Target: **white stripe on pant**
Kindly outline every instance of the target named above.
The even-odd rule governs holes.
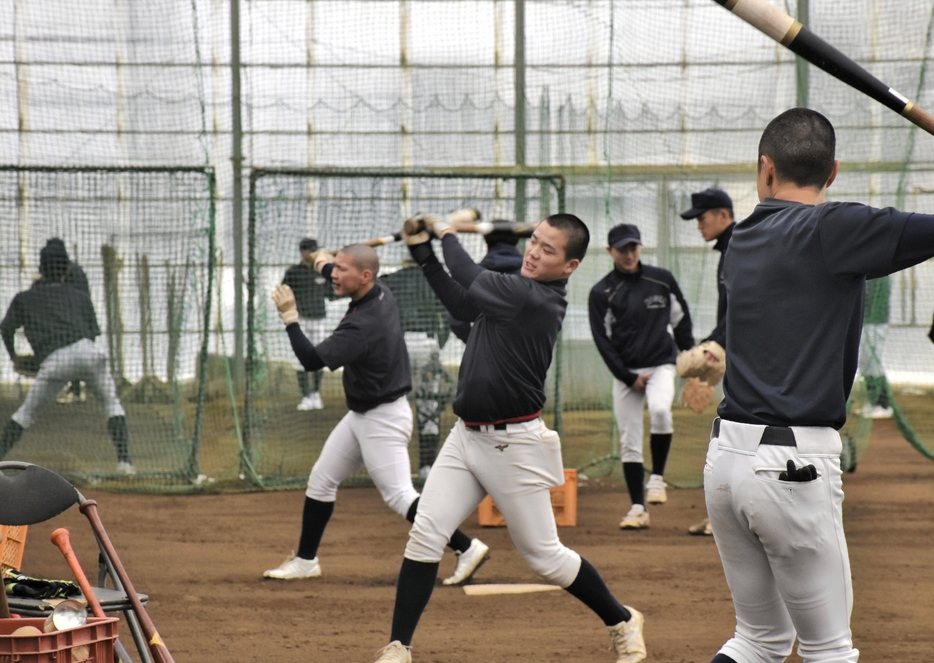
[[[704,476],[707,511],[736,611],[736,632],[720,651],[740,663],[781,663],[791,652],[796,635],[799,642],[798,653],[806,663],[856,663],[859,651],[853,648],[849,622],[852,605],[852,588],[847,548],[842,523],[843,490],[839,462],[841,439],[832,428],[792,427],[798,447],[759,444],[765,426],[720,421],[719,437],[710,440]],[[818,479],[808,482],[779,481],[778,477],[790,458],[798,466],[813,464],[818,472]]]
[[[560,543],[551,503],[550,488],[564,484],[564,478],[559,436],[538,419],[521,424],[511,424],[503,431],[478,432],[467,429],[459,419],[445,442],[427,479],[405,553],[407,559],[420,562],[438,562],[451,535],[488,493],[503,516],[515,546],[534,572],[565,589],[575,580],[580,570],[580,556]]]
[[[365,467],[387,505],[398,514],[405,517],[411,505],[418,496],[412,483],[408,446],[413,430],[412,413],[406,397],[402,396],[393,402],[380,405],[364,413],[349,411],[334,428],[325,443],[324,447],[309,476],[306,497],[324,502],[335,502],[339,484],[356,472]]]
[[[676,371],[674,364],[664,364],[656,367],[631,369],[633,373],[650,375],[644,392],[633,390],[623,382],[614,378],[613,383],[613,394],[614,414],[620,436],[620,454],[622,462],[643,463],[643,408],[647,400],[650,419],[650,434],[673,434],[673,422],[671,409],[675,391],[674,382]]]

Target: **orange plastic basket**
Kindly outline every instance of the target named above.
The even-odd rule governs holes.
[[[44,618],[24,619],[0,619],[0,663],[112,663],[114,659],[114,643],[117,637],[118,618],[101,618],[89,617],[86,624],[75,628],[36,635],[11,635],[14,631],[24,626],[33,626],[41,631],[45,622]]]
[[[15,526],[0,525],[0,558],[0,571],[5,571],[11,569],[19,571],[21,567],[28,527],[27,525]]]
[[[577,471],[573,469],[564,469],[565,481],[563,485],[551,489],[551,502],[557,526],[577,526]],[[505,526],[505,520],[489,495],[480,504],[478,508],[479,525],[490,527]]]

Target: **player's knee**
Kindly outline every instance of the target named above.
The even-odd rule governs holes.
[[[667,434],[673,432],[673,419],[670,407],[650,407],[649,411],[651,426],[651,433]]]
[[[526,555],[525,559],[530,568],[542,578],[565,589],[572,584],[579,573],[581,564],[580,557],[577,553],[559,543],[555,546],[550,546],[545,549]]]
[[[320,470],[316,464],[313,468],[308,480],[306,491],[306,496],[311,499],[323,502],[335,502],[336,498],[339,482],[329,479],[325,473]]]
[[[720,652],[738,661],[754,661],[758,663],[783,663],[791,653],[794,645],[795,635],[793,631],[787,634],[771,632],[767,633],[767,637],[735,637],[726,643]],[[758,636],[765,636],[763,632]]]
[[[622,463],[643,463],[643,453],[642,453],[641,444],[639,448],[625,447],[621,448],[620,454]]]
[[[405,557],[413,561],[431,563],[439,562],[443,556],[445,546],[449,538],[439,531],[431,526],[430,522],[416,513],[415,523],[410,531],[405,551]]]
[[[413,488],[409,490],[403,489],[397,490],[388,495],[383,495],[384,501],[391,510],[403,517],[406,517],[412,504],[419,496],[417,492]]]

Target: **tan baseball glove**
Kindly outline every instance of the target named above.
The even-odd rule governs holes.
[[[715,388],[699,378],[693,377],[687,379],[682,392],[682,402],[693,411],[696,413],[702,413],[709,405],[715,392]]]
[[[725,351],[716,341],[708,341],[678,354],[676,362],[676,369],[679,376],[687,378],[695,377],[705,382],[711,387],[717,384],[722,378],[725,371]]]
[[[37,361],[35,356],[30,354],[31,355],[16,355],[13,360],[14,366],[14,370],[21,375],[28,377],[35,377],[39,370],[39,362]]]

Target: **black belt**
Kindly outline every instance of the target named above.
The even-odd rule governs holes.
[[[492,424],[493,430],[504,431],[507,429],[507,423],[498,423]],[[482,428],[488,427],[488,425],[481,426],[479,425],[466,425],[465,423],[465,427],[469,430],[474,431],[481,431]]]
[[[760,439],[760,445],[796,447],[796,441],[793,430],[787,427],[773,426],[766,426]],[[719,437],[720,427],[720,419],[719,417],[714,420],[711,435],[712,439]]]

